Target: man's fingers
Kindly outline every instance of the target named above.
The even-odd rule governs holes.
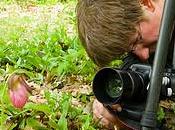
[[[114,127],[114,123],[117,127],[118,125],[118,121],[117,117],[109,112],[100,102],[95,99],[93,105],[93,118],[101,124],[107,128],[113,129]],[[122,109],[120,105],[118,104],[114,105],[112,105],[112,109],[113,109],[120,112]]]
[[[101,124],[107,128],[110,129],[114,129],[114,126],[112,122],[111,122],[107,119],[103,117],[102,119],[101,117],[100,124]]]
[[[112,105],[111,108],[119,112],[123,111],[122,110],[122,107],[118,104],[114,104],[116,105]]]

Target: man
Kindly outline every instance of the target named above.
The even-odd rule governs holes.
[[[117,58],[122,55],[126,52],[130,52],[131,51],[138,56],[140,60],[145,61],[149,58],[149,54],[155,51],[156,43],[158,39],[159,33],[159,29],[163,10],[164,0],[79,0],[77,7],[78,30],[80,39],[87,53],[92,60],[100,67],[108,65],[111,61]],[[95,100],[93,105],[93,109],[94,117],[101,119],[102,124],[109,127],[113,124],[117,124],[117,118],[113,115],[112,115],[104,108],[102,104]],[[118,105],[112,107],[116,109],[120,112],[122,108]]]

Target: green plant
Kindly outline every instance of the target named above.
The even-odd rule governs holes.
[[[80,43],[76,34],[75,9],[75,2],[72,1],[63,5],[52,7],[44,7],[46,6],[37,7],[39,14],[35,16],[33,12],[24,12],[24,15],[20,15],[18,14],[25,10],[19,7],[19,9],[15,7],[10,11],[11,15],[0,20],[0,29],[2,30],[0,33],[0,45],[1,49],[0,54],[0,64],[4,66],[8,63],[16,69],[24,69],[28,71],[33,72],[39,73],[40,77],[46,73],[49,73],[52,77],[56,76],[63,77],[66,75],[75,74],[82,75],[88,79],[91,79],[94,73],[94,64],[90,60],[85,53],[83,48],[81,47]],[[42,83],[44,78],[36,78]],[[54,13],[51,11],[55,11],[55,8],[59,8]]]
[[[93,122],[92,115],[83,112],[85,104],[89,102],[84,94],[82,99],[80,95],[76,97],[67,92],[57,91],[53,90],[55,83],[64,81],[67,77],[75,75],[76,76],[81,76],[85,79],[78,82],[84,82],[84,80],[89,84],[94,74],[95,66],[87,56],[79,41],[76,30],[75,10],[76,2],[75,0],[64,1],[52,0],[28,0],[24,1],[20,0],[2,0],[0,3],[0,31],[0,90],[0,129],[21,129],[48,130],[52,129],[59,130],[75,129],[90,130],[96,129],[96,126]],[[8,95],[7,79],[12,73],[23,74],[28,78],[27,82],[33,82],[38,85],[43,86],[44,95],[41,96],[45,102],[43,103],[29,101],[22,110],[12,107]],[[72,105],[72,98],[76,98],[83,104],[79,107]]]

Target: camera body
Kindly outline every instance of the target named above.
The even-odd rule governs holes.
[[[145,64],[137,63],[136,64],[132,64],[126,68],[125,69],[105,67],[98,71],[94,78],[93,83],[93,91],[98,101],[99,101],[104,104],[112,105],[113,104],[117,104],[121,102],[142,102],[146,100],[149,87],[152,70],[152,68],[149,64]],[[161,97],[159,98],[170,98],[174,96],[175,88],[175,71],[171,68],[166,68],[166,69],[163,75],[161,90]]]

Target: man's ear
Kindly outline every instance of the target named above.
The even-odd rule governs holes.
[[[140,0],[140,4],[145,7],[146,7],[146,9],[152,12],[154,12],[155,8],[155,6],[153,2],[153,0]]]

